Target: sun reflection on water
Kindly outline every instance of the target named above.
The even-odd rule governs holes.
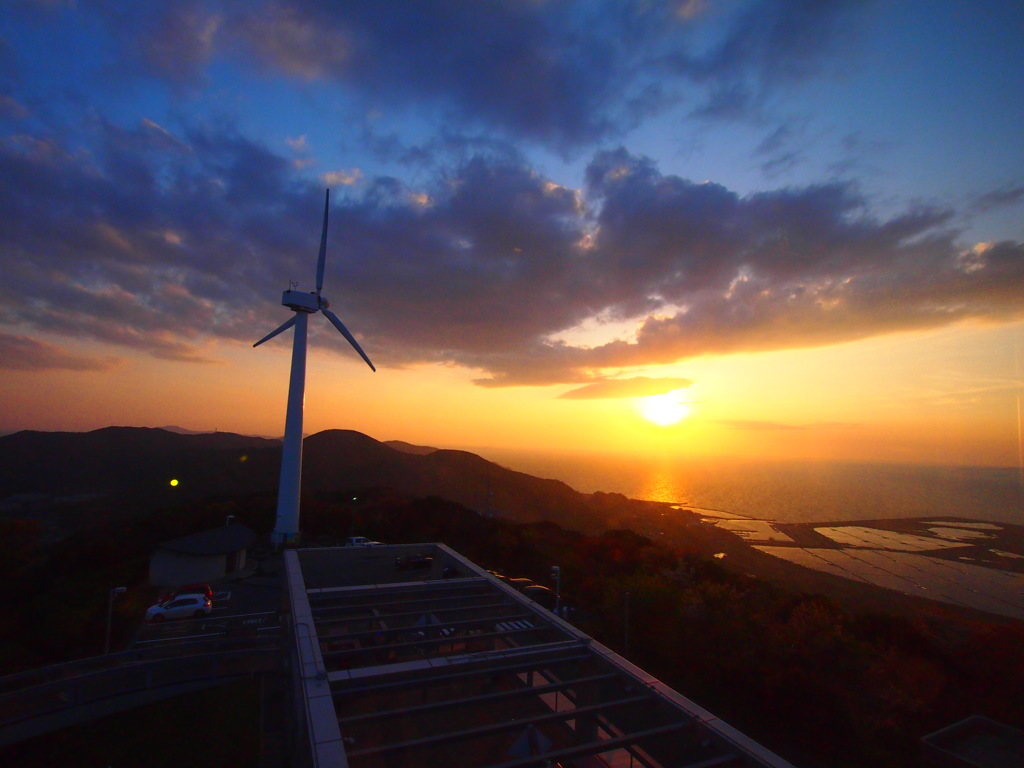
[[[667,503],[681,503],[686,502],[688,495],[681,486],[680,478],[666,465],[652,465],[643,475],[642,482],[636,494],[636,498]]]

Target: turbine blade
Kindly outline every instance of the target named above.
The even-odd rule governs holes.
[[[328,223],[329,195],[329,187],[326,191],[322,231],[318,261],[317,267],[316,286],[317,293],[319,294],[322,288],[325,268],[325,263]]]
[[[258,346],[271,339],[293,326],[296,321],[296,317],[293,313],[293,316],[279,327],[264,337],[253,345],[254,347]]]
[[[338,330],[349,342],[374,372],[377,370],[366,354],[352,335],[336,315],[328,309],[324,308],[321,310]]]

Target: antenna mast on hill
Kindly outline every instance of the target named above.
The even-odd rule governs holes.
[[[356,340],[336,315],[329,310],[329,301],[321,296],[325,267],[329,204],[329,188],[326,192],[322,232],[317,267],[315,292],[301,292],[293,289],[297,284],[291,283],[282,296],[282,304],[295,312],[290,319],[253,345],[258,346],[294,326],[293,346],[276,522],[272,537],[276,547],[296,540],[299,532],[299,514],[301,481],[303,419],[308,317],[311,313],[322,312],[353,347],[373,371],[377,370]]]

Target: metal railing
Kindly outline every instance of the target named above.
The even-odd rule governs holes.
[[[10,692],[15,691],[111,668],[164,659],[222,651],[259,649],[269,647],[280,648],[281,637],[229,637],[219,636],[133,649],[121,652],[85,658],[32,669],[0,677],[0,697]]]
[[[0,743],[4,740],[2,730],[18,723],[75,708],[85,707],[106,700],[148,692],[239,677],[280,669],[283,665],[282,641],[279,637],[262,638],[224,638],[135,650],[40,668],[0,678]]]

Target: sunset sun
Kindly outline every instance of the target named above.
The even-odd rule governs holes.
[[[661,426],[669,426],[677,423],[690,415],[692,409],[690,404],[681,400],[682,392],[674,391],[664,394],[650,396],[638,399],[637,404],[638,409],[642,416],[654,424]]]

